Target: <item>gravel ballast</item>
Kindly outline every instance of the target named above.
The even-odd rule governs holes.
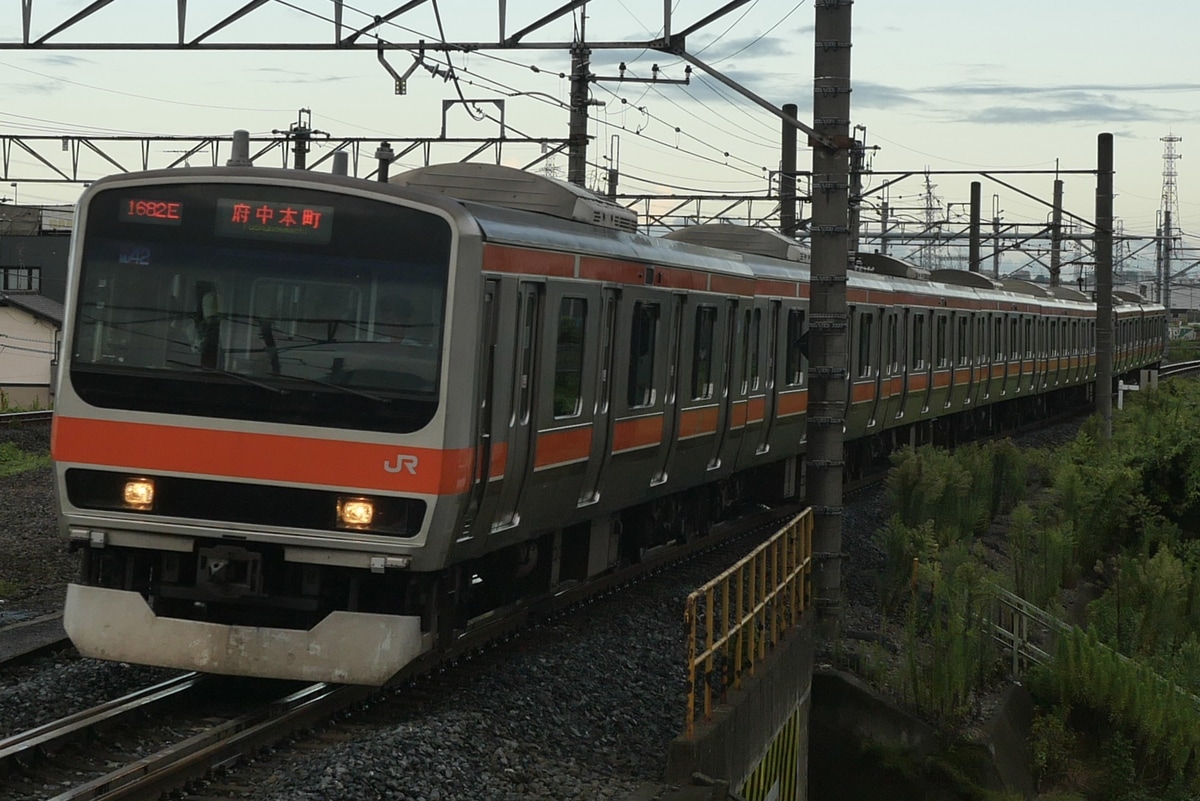
[[[572,618],[546,623],[411,687],[395,691],[369,708],[324,729],[313,742],[260,754],[255,763],[211,784],[203,794],[252,799],[421,799],[425,801],[624,798],[645,782],[658,782],[664,774],[667,744],[683,730],[684,688],[683,604],[688,593],[721,569],[704,559],[694,565],[679,566],[594,603]],[[76,561],[55,531],[53,487],[49,467],[0,480],[0,578],[21,585],[3,606],[41,612],[61,602],[66,583],[76,575]],[[160,679],[164,671],[57,656],[41,658],[20,668],[0,669],[0,737]],[[871,631],[879,626],[873,575],[883,561],[873,533],[887,519],[882,488],[847,497],[843,535],[846,579],[845,628]],[[0,430],[0,441],[19,441],[25,450],[48,449],[49,431]],[[1051,435],[1021,444],[1047,444],[1062,435]]]

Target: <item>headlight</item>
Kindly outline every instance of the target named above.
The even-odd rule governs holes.
[[[138,510],[148,510],[152,508],[154,499],[154,480],[140,478],[127,480],[123,490],[123,499],[126,506]]]
[[[349,498],[343,497],[338,499],[337,517],[339,525],[347,528],[362,529],[370,526],[374,518],[374,501],[364,498]]]

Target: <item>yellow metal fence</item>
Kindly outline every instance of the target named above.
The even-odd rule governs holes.
[[[692,737],[698,708],[706,721],[711,719],[714,699],[720,704],[730,687],[739,688],[744,671],[752,675],[756,663],[763,661],[772,646],[791,628],[796,625],[811,599],[812,541],[813,516],[810,508],[796,516],[769,539],[729,569],[692,593],[687,600],[685,623],[688,639],[688,687],[686,735]]]

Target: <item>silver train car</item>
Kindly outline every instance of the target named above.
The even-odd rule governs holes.
[[[83,551],[82,576],[68,589],[64,625],[81,653],[100,658],[228,674],[379,684],[480,614],[525,596],[588,579],[672,542],[697,536],[739,501],[791,498],[801,492],[807,401],[808,253],[792,240],[734,226],[704,226],[658,238],[638,234],[630,212],[566,184],[494,165],[446,165],[395,176],[389,184],[297,171],[231,167],[152,172],[103,178],[83,195],[77,213],[52,445],[63,535]],[[969,273],[921,275],[884,257],[867,256],[849,280],[848,469],[852,470],[904,443],[946,440],[1088,396],[1095,373],[1095,305],[1082,293],[991,281]],[[1164,309],[1126,295],[1115,310],[1118,372],[1132,372],[1159,362]]]

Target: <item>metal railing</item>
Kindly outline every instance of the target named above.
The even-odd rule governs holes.
[[[812,542],[813,516],[811,509],[806,509],[740,561],[689,595],[684,617],[688,640],[688,687],[686,721],[686,734],[693,737],[698,700],[702,703],[704,719],[711,720],[714,698],[723,701],[730,686],[739,689],[743,672],[753,673],[754,668],[789,629],[798,624],[811,599]]]
[[[989,588],[994,596],[989,618],[985,623],[986,630],[1008,652],[1011,662],[1010,668],[1012,676],[1019,677],[1033,664],[1043,665],[1052,660],[1056,637],[1069,631],[1071,626],[1019,596],[993,584]]]

